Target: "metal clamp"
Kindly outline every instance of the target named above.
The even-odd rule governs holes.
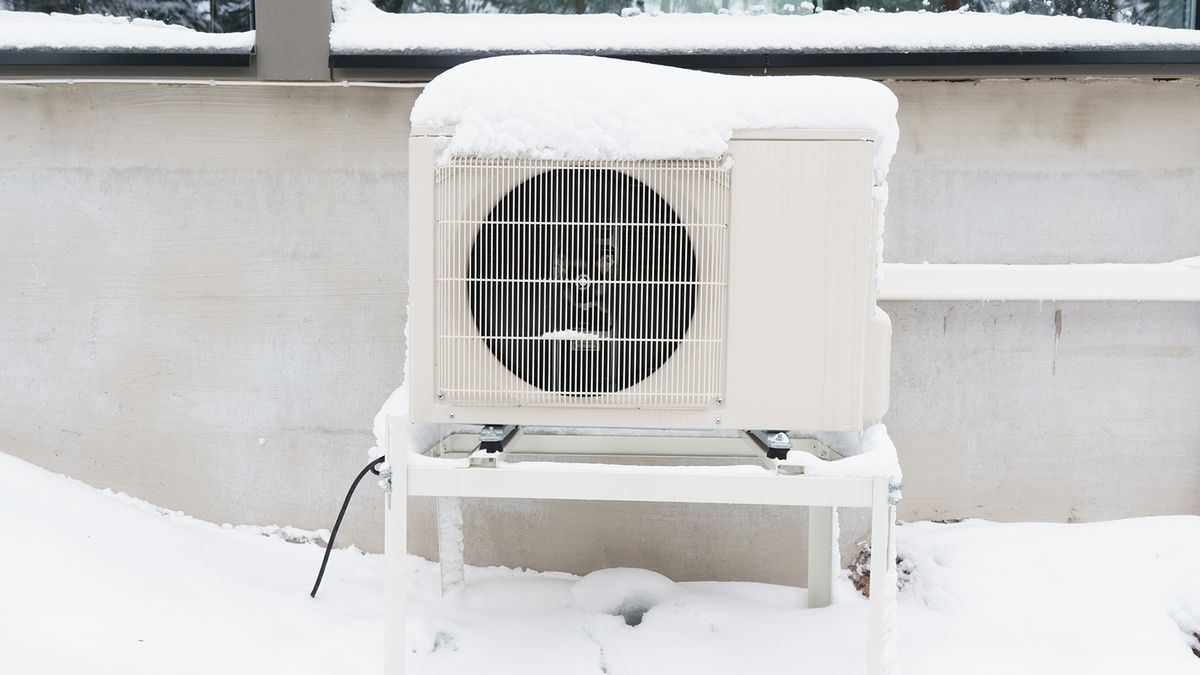
[[[502,457],[507,447],[521,433],[521,428],[515,425],[484,425],[479,433],[479,445],[477,450],[470,455],[470,466],[495,467],[498,459]]]
[[[381,491],[386,494],[391,493],[393,489],[392,478],[393,473],[390,464],[385,464],[378,472],[379,479],[377,483]]]
[[[792,448],[792,442],[786,431],[775,431],[751,430],[747,433],[764,449],[769,459],[783,460],[787,458],[787,454]]]
[[[490,453],[502,452],[507,445],[514,437],[519,428],[515,425],[484,425],[479,433],[480,449]]]

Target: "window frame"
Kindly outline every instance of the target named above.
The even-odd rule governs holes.
[[[333,17],[328,0],[255,0],[252,10],[252,26],[256,31],[255,44],[249,52],[159,51],[0,50],[0,74],[62,75],[63,70],[85,76],[117,70],[131,75],[158,76],[172,69],[181,75],[294,80],[423,80],[464,62],[513,52],[487,51],[452,53],[415,52],[356,54],[331,53],[328,36]],[[748,52],[648,53],[580,52],[692,69],[749,73],[793,73],[816,72],[887,77],[1073,76],[1086,75],[1140,76],[1200,76],[1200,49],[1107,50],[867,52]],[[1200,0],[1188,0],[1194,26],[1200,29]],[[271,52],[267,69],[262,65],[265,51]],[[305,33],[297,38],[297,25]]]
[[[165,50],[136,50],[0,49],[0,68],[48,67],[62,67],[173,68],[250,68],[254,60],[256,45],[247,52],[221,52]],[[250,30],[256,31],[256,5],[260,0],[250,0]]]
[[[813,72],[837,74],[932,77],[941,76],[971,77],[1010,76],[1200,76],[1200,49],[1100,49],[1082,50],[1060,49],[1056,50],[913,51],[809,52],[759,52],[647,53],[588,51],[566,52],[603,56],[690,69],[764,74],[803,73]],[[547,53],[565,53],[560,50],[546,52],[497,50],[466,52],[329,53],[329,66],[335,80],[352,79],[424,79],[460,64],[477,59],[508,54]],[[1180,30],[1200,30],[1200,0],[1189,0],[1186,11],[1192,25]]]

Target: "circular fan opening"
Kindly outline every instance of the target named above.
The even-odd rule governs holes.
[[[470,254],[467,288],[472,315],[485,343],[501,364],[522,380],[542,390],[574,396],[592,396],[621,391],[641,381],[660,368],[677,349],[688,328],[695,306],[696,257],[688,233],[669,204],[649,187],[629,175],[611,169],[567,168],[541,173],[515,188],[493,208],[477,232]]]

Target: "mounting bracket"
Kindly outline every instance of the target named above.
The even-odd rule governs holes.
[[[404,675],[406,654],[407,496],[434,496],[447,517],[439,517],[439,550],[443,552],[442,577],[444,593],[461,585],[462,519],[458,507],[461,498],[546,499],[772,505],[808,508],[808,607],[830,605],[834,576],[838,572],[837,508],[856,507],[870,509],[871,546],[882,566],[871,575],[866,655],[869,675],[883,675],[892,653],[896,601],[894,531],[900,484],[886,476],[807,475],[801,463],[763,457],[769,450],[786,453],[778,432],[748,432],[732,436],[639,435],[525,432],[515,425],[489,425],[481,433],[453,432],[418,452],[424,459],[409,454],[410,425],[406,415],[388,418],[386,441],[394,491],[385,496],[386,606],[385,672],[389,675]],[[832,463],[842,458],[816,439],[787,439],[788,446]],[[765,472],[720,471],[721,466],[759,464]]]
[[[763,448],[768,459],[783,460],[787,459],[787,454],[792,448],[792,443],[786,431],[751,430],[746,432],[751,438]]]

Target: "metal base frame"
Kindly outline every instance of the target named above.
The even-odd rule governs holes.
[[[900,485],[884,477],[858,478],[805,476],[799,467],[771,458],[761,439],[748,432],[740,437],[682,436],[600,436],[555,433],[537,434],[503,427],[503,446],[497,449],[496,430],[479,435],[454,432],[422,454],[451,458],[469,457],[469,462],[440,465],[409,462],[409,422],[406,416],[388,418],[387,456],[390,468],[385,514],[385,675],[406,675],[406,619],[407,496],[437,496],[438,532],[443,594],[464,583],[461,497],[745,504],[807,506],[809,510],[808,602],[810,609],[830,605],[838,551],[835,509],[839,507],[871,508],[871,556],[877,566],[871,572],[868,626],[867,673],[884,675],[895,647],[886,643],[885,636],[893,633],[896,614],[894,528]],[[758,463],[772,471],[759,475],[664,471],[655,466],[680,463]],[[536,465],[520,470],[497,470],[498,459],[536,459],[540,456],[558,459],[554,468]],[[593,465],[571,472],[571,462],[597,458],[607,464],[630,464],[645,470],[622,466],[600,471]],[[823,446],[812,440],[805,449],[822,458],[831,456]]]

